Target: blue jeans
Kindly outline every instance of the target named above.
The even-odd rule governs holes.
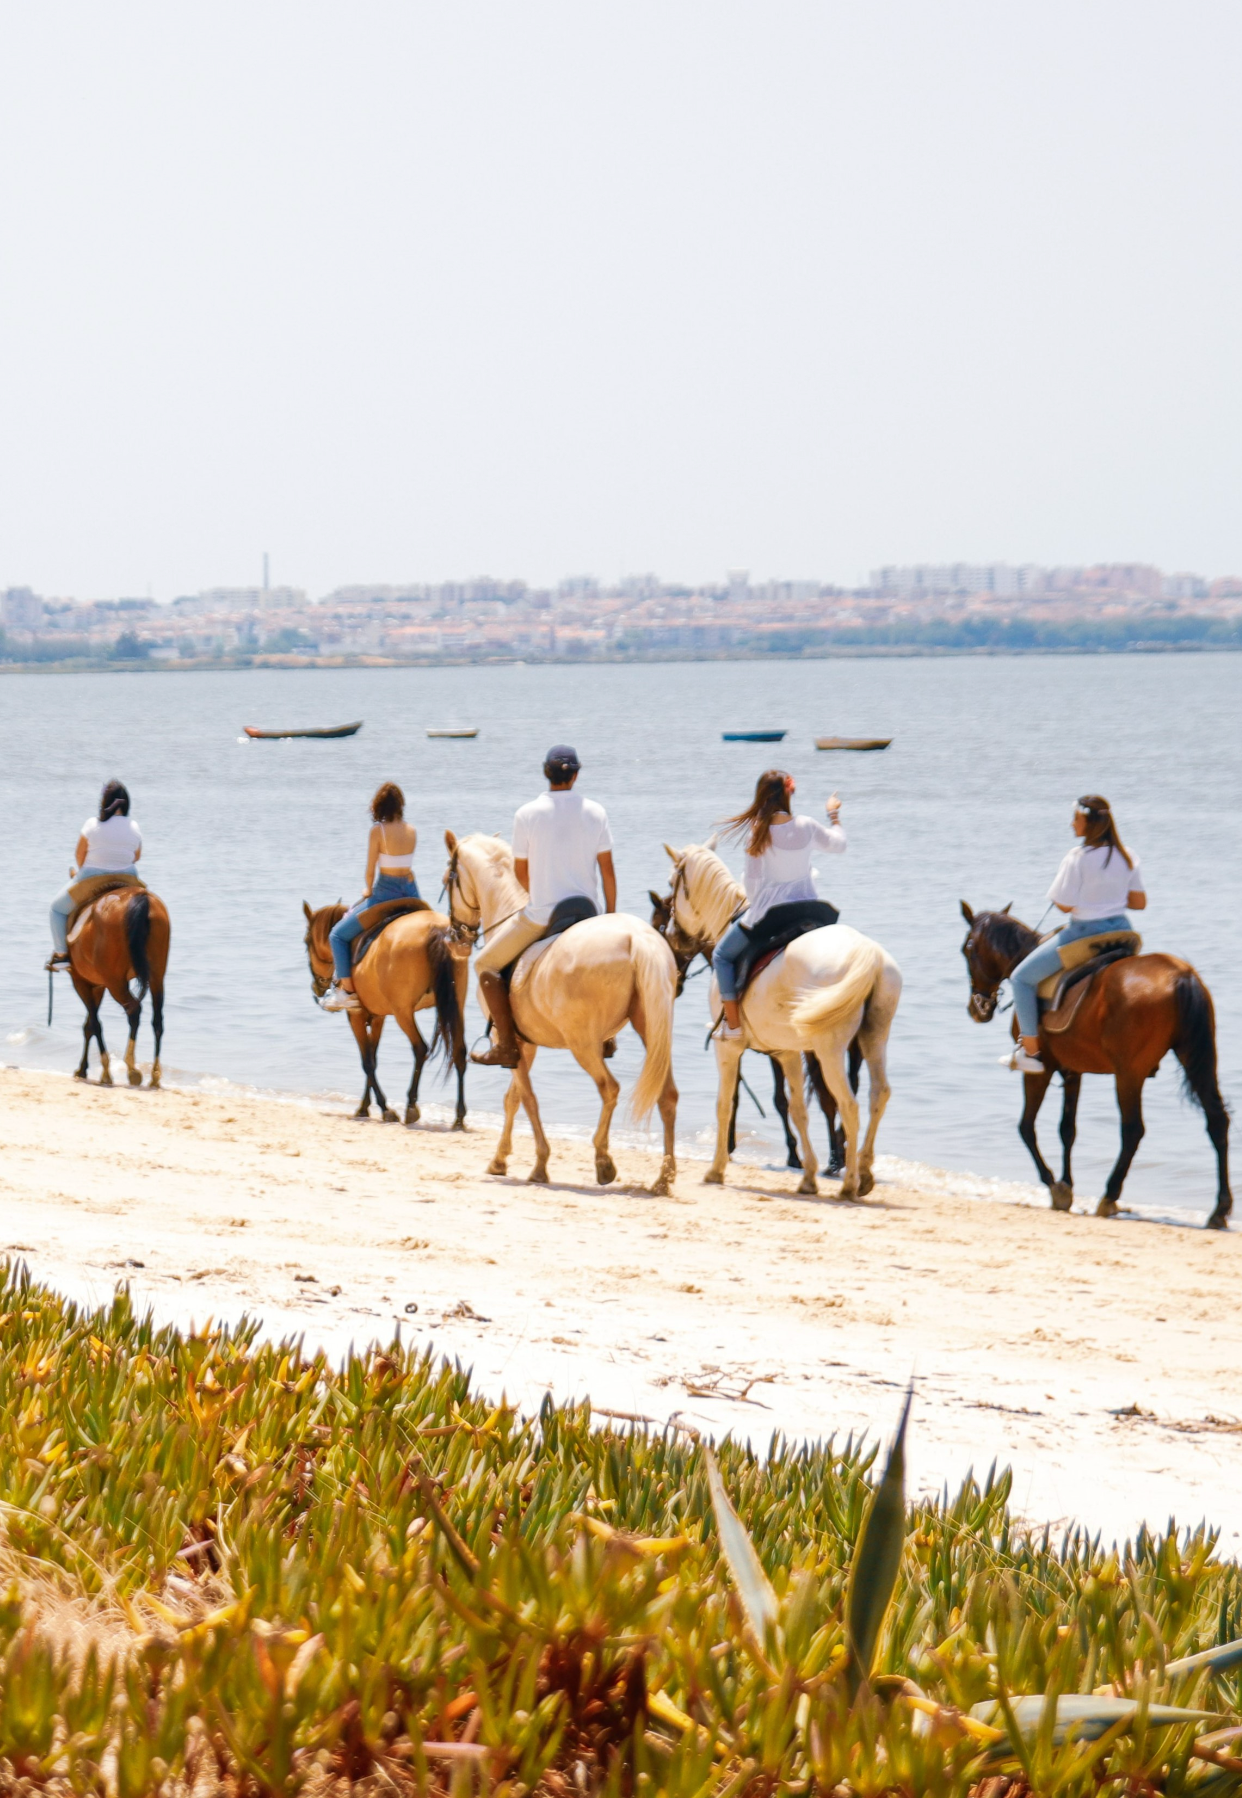
[[[59,892],[51,903],[49,919],[55,953],[68,954],[67,930],[69,918],[75,907],[71,892],[72,887],[82,880],[107,874],[109,871],[87,865],[82,867],[74,879]]]
[[[1129,931],[1132,927],[1126,913],[1095,920],[1071,920],[1054,936],[1031,952],[1011,973],[1010,978],[1019,1030],[1023,1036],[1035,1037],[1038,1033],[1039,1021],[1037,987],[1046,978],[1061,971],[1059,949],[1082,937],[1114,932]]]
[[[739,922],[733,922],[712,951],[712,967],[716,976],[722,1000],[736,1001],[738,996],[735,968],[736,962],[750,944],[748,934]]]
[[[349,977],[351,970],[351,943],[361,932],[361,914],[373,906],[399,899],[420,897],[414,877],[395,876],[380,874],[375,881],[371,892],[353,905],[331,930],[329,940],[333,955],[335,977],[338,981]]]

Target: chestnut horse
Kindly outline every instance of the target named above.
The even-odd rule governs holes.
[[[97,1041],[101,1062],[100,1084],[110,1087],[113,1083],[98,1010],[107,991],[126,1013],[130,1028],[124,1057],[129,1084],[140,1087],[143,1075],[136,1062],[136,1042],[144,996],[150,991],[155,1052],[149,1080],[152,1087],[160,1086],[164,983],[170,940],[170,922],[164,903],[146,888],[108,891],[85,907],[79,914],[70,939],[70,974],[74,987],[87,1010],[82,1058],[74,1078],[86,1080],[91,1038]],[[129,988],[131,978],[139,982],[136,994]]]
[[[1184,1089],[1202,1108],[1218,1165],[1218,1194],[1207,1228],[1225,1229],[1232,1205],[1227,1162],[1228,1112],[1219,1092],[1213,1004],[1208,990],[1191,964],[1164,953],[1144,953],[1113,962],[1094,975],[1067,1029],[1050,1034],[1041,1019],[1040,1050],[1044,1073],[1024,1076],[1025,1104],[1019,1131],[1057,1210],[1070,1210],[1073,1197],[1071,1157],[1082,1073],[1113,1074],[1121,1118],[1121,1149],[1096,1210],[1099,1217],[1116,1215],[1121,1189],[1144,1132],[1141,1105],[1143,1082],[1152,1077],[1170,1048],[1182,1065]],[[974,913],[964,900],[960,908],[970,928],[962,949],[970,974],[969,1016],[984,1024],[995,1015],[999,985],[1041,940],[1036,932],[1004,912]],[[1056,1180],[1038,1150],[1035,1120],[1054,1073],[1062,1074],[1064,1097],[1061,1130],[1063,1161],[1061,1180]]]
[[[418,1091],[423,1068],[429,1054],[442,1046],[457,1072],[457,1094],[454,1130],[464,1130],[466,1113],[464,1090],[466,1055],[463,1015],[468,979],[468,948],[458,944],[448,918],[430,908],[397,916],[367,948],[352,973],[361,1009],[346,1013],[356,1040],[366,1081],[356,1118],[368,1117],[373,1093],[385,1122],[398,1121],[377,1081],[377,1052],[386,1016],[394,1016],[413,1048],[414,1064],[403,1122],[410,1127],[419,1120]],[[304,901],[303,909],[307,922],[305,941],[315,998],[321,997],[332,984],[333,960],[328,934],[347,909],[341,903],[313,911]],[[417,1025],[415,1012],[435,1007],[436,1028],[430,1050]]]

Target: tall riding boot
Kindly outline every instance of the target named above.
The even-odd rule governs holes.
[[[480,989],[492,1021],[495,1041],[487,1052],[472,1054],[471,1061],[481,1065],[490,1065],[513,1069],[518,1066],[520,1058],[519,1042],[513,1021],[508,988],[500,975],[488,970],[478,975]]]

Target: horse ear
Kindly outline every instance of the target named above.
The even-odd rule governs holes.
[[[719,841],[719,833],[713,832],[709,838],[705,846],[709,851],[715,851]]]
[[[675,863],[678,861],[678,852],[671,847],[666,841],[663,845],[665,851],[669,858]]]
[[[313,922],[314,913],[307,902],[303,901],[302,909],[308,922]]]
[[[669,912],[670,906],[669,898],[661,895],[653,889],[649,889],[649,898],[655,911],[660,914],[665,914]]]
[[[965,920],[969,924],[973,924],[975,915],[969,904],[963,899],[960,904],[962,914]]]
[[[1005,907],[1002,908],[1002,915],[1006,915],[1010,913],[1013,902],[1011,901],[1006,903]]]
[[[453,853],[457,847],[458,840],[454,832],[450,829],[446,829],[444,836],[446,846],[450,853]]]

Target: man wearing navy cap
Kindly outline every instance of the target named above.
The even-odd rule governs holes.
[[[550,785],[547,793],[520,808],[515,815],[513,837],[516,877],[529,894],[528,906],[493,931],[476,963],[480,995],[493,1022],[494,1042],[488,1051],[471,1057],[477,1063],[513,1068],[519,1064],[519,1045],[502,971],[544,934],[555,907],[565,899],[583,898],[598,906],[597,872],[602,883],[605,912],[615,912],[616,884],[609,824],[603,807],[573,791],[581,767],[576,751],[566,744],[549,749],[542,769]]]

